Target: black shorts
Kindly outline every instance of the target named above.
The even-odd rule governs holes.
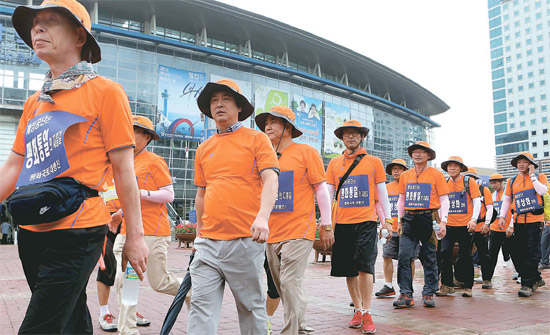
[[[274,283],[269,266],[268,261],[266,255],[264,263],[264,267],[267,279],[267,284],[268,288],[267,292],[268,296],[272,299],[276,299],[280,297],[280,296]]]
[[[98,281],[108,286],[113,286],[115,280],[117,265],[116,259],[113,252],[113,247],[116,237],[120,231],[120,224],[119,226],[117,234],[113,234],[110,230],[107,232],[104,252],[103,257],[105,265],[105,269],[103,270],[99,268],[97,277],[97,281]]]
[[[397,233],[393,233],[392,238],[383,245],[383,250],[382,257],[387,258],[391,258],[395,260],[398,260],[399,248],[399,236]],[[417,260],[419,256],[420,244],[417,244],[415,250],[413,260]]]
[[[331,276],[340,277],[353,277],[358,276],[358,272],[374,274],[374,269],[376,258],[378,253],[377,246],[377,222],[370,221],[354,224],[335,224],[335,244],[334,242],[331,258]]]

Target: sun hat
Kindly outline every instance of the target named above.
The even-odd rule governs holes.
[[[386,166],[386,173],[391,176],[393,167],[397,165],[401,166],[405,169],[403,170],[408,170],[408,167],[406,163],[403,159],[394,159],[391,163]]]
[[[526,159],[531,162],[534,166],[536,168],[538,168],[538,164],[536,163],[532,154],[528,152],[523,152],[519,154],[519,155],[512,159],[511,164],[512,166],[517,168],[517,161],[522,158]]]
[[[464,164],[462,158],[458,156],[450,156],[448,160],[441,163],[441,167],[446,173],[447,171],[447,167],[449,163],[453,162],[458,163],[461,167],[461,171],[459,172],[464,172],[468,171],[468,167]]]
[[[476,179],[479,179],[479,177],[477,173],[477,169],[473,167],[469,167],[467,171],[464,173],[463,174],[464,176],[468,176],[472,177]]]
[[[424,141],[419,141],[414,144],[410,146],[407,148],[409,156],[413,157],[412,156],[413,151],[417,149],[422,149],[429,153],[429,157],[428,160],[430,161],[436,158],[436,152],[430,147],[429,143],[428,143]]]
[[[88,49],[91,53],[91,63],[98,63],[101,59],[101,51],[98,43],[91,33],[91,20],[88,12],[84,6],[75,0],[44,0],[40,6],[18,6],[14,11],[12,17],[12,22],[14,27],[21,38],[32,50],[33,48],[31,36],[31,31],[34,19],[38,12],[47,9],[55,9],[65,14],[86,30],[87,34],[87,39],[82,49],[85,56]],[[87,57],[82,57],[87,61]]]
[[[134,115],[132,119],[133,119],[133,125],[137,127],[139,127],[145,130],[152,136],[152,140],[158,140],[161,138],[158,134],[154,129],[154,127],[152,121],[148,118],[144,116]]]
[[[503,177],[501,174],[497,173],[490,175],[489,181],[495,181],[504,180],[508,178]]]
[[[259,129],[263,132],[265,132],[265,124],[267,120],[268,114],[285,120],[293,126],[292,134],[292,139],[300,136],[303,134],[298,128],[295,123],[295,113],[289,108],[285,106],[273,106],[269,111],[256,115],[255,122]]]
[[[212,116],[210,108],[210,100],[213,93],[220,91],[230,91],[235,97],[236,103],[242,108],[237,120],[242,121],[248,118],[254,112],[254,108],[243,94],[238,84],[231,80],[227,79],[221,79],[214,82],[208,82],[197,98],[197,103],[199,108],[203,114],[212,119]]]
[[[336,129],[335,129],[334,133],[336,137],[342,140],[343,134],[343,130],[346,128],[355,128],[359,130],[362,135],[366,137],[369,132],[369,129],[363,126],[362,125],[359,121],[355,120],[348,120],[343,123],[344,124]]]

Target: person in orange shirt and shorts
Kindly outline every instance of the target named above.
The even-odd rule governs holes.
[[[255,116],[255,123],[269,138],[279,158],[280,170],[278,196],[269,221],[270,234],[267,243],[267,257],[274,282],[284,307],[284,325],[280,333],[291,335],[312,333],[313,329],[307,327],[305,320],[307,301],[302,285],[307,263],[315,238],[316,223],[315,198],[317,198],[321,214],[320,237],[326,248],[332,246],[334,239],[332,229],[330,199],[327,187],[323,162],[319,153],[310,145],[293,142],[293,138],[300,137],[302,133],[295,124],[295,114],[290,108],[283,106],[274,106],[269,111]]]
[[[521,288],[518,292],[519,297],[530,297],[533,291],[545,284],[538,270],[538,264],[540,257],[540,244],[541,232],[544,222],[544,214],[543,197],[548,191],[546,174],[536,174],[535,170],[538,166],[534,159],[533,155],[527,152],[523,152],[511,160],[511,165],[517,168],[519,173],[507,181],[499,218],[499,228],[504,229],[506,223],[505,214],[511,205],[514,212],[514,221],[507,227],[515,233],[512,242],[512,258],[521,279]]]
[[[236,302],[241,334],[267,334],[266,308],[262,282],[265,246],[269,233],[268,221],[277,195],[279,167],[276,155],[267,134],[244,127],[241,121],[245,120],[254,112],[254,108],[244,96],[236,83],[226,78],[206,85],[196,101],[202,113],[215,121],[217,132],[198,147],[195,157],[195,184],[198,188],[195,202],[197,211],[197,236],[194,243],[196,253],[190,267],[193,292],[188,322],[188,335],[217,333],[225,283],[229,285]]]
[[[369,130],[356,120],[348,120],[340,127],[335,130],[334,134],[343,141],[346,148],[343,155],[331,159],[327,168],[327,182],[329,190],[329,194],[333,194],[341,179],[356,160],[360,159],[356,166],[346,179],[336,197],[338,202],[335,221],[335,242],[333,248],[331,260],[331,276],[340,277],[346,277],[347,286],[355,307],[353,319],[348,324],[350,328],[361,328],[363,333],[374,333],[376,329],[371,316],[371,306],[373,285],[375,258],[373,254],[377,253],[377,218],[375,200],[379,200],[386,217],[379,219],[384,222],[383,226],[388,232],[392,231],[392,224],[390,208],[385,182],[386,178],[382,161],[377,157],[368,155],[366,150],[362,147],[362,142],[368,134]]]
[[[412,278],[412,274],[410,265],[417,245],[421,244],[419,255],[424,271],[423,303],[425,307],[435,307],[433,296],[438,288],[438,273],[436,253],[437,245],[437,238],[445,237],[449,203],[448,195],[449,191],[448,186],[442,173],[436,169],[428,166],[428,161],[436,158],[436,153],[427,142],[420,141],[408,147],[408,152],[415,164],[414,169],[409,169],[401,174],[399,185],[398,214],[398,230],[400,234],[397,278],[400,291],[400,297],[392,303],[394,307],[400,309],[414,306]],[[434,220],[440,224],[438,234],[434,232],[433,224]]]
[[[110,216],[98,192],[105,191],[105,173],[111,164],[121,198],[121,207],[130,212],[138,212],[128,216],[129,240],[123,255],[125,261],[130,261],[141,279],[146,269],[147,251],[143,238],[132,155],[134,140],[131,124],[131,112],[127,97],[121,86],[98,75],[90,64],[101,61],[101,49],[91,33],[90,15],[81,4],[73,0],[46,0],[39,6],[20,6],[15,9],[12,18],[13,25],[21,38],[49,67],[43,86],[26,101],[11,152],[1,169],[4,180],[0,185],[0,202],[14,191],[14,196],[8,199],[12,217],[19,228],[19,255],[32,296],[18,334],[92,334],[93,328],[87,305],[86,286],[101,253]],[[52,192],[43,191],[47,189],[63,189],[69,196],[56,198],[71,209],[65,210],[53,202],[44,203],[47,199],[37,200],[38,210],[23,205]]]
[[[455,292],[453,281],[453,272],[452,257],[454,246],[457,241],[459,245],[457,262],[454,267],[455,272],[463,283],[462,284],[464,291],[462,297],[471,297],[474,277],[474,270],[472,258],[472,234],[474,233],[481,206],[480,193],[474,178],[465,177],[460,173],[468,171],[468,167],[463,163],[461,156],[451,156],[448,160],[441,163],[441,168],[449,174],[448,182],[450,207],[449,208],[446,234],[441,243],[441,287],[435,294],[439,296],[445,296]]]
[[[394,269],[392,259],[397,260],[399,252],[399,237],[398,228],[397,205],[399,194],[399,180],[402,173],[408,169],[406,162],[402,159],[394,159],[391,163],[386,166],[386,173],[394,178],[394,180],[386,185],[391,209],[391,214],[393,222],[392,229],[393,231],[391,237],[383,246],[383,251],[382,255],[384,263],[384,274],[386,282],[380,291],[376,292],[374,296],[381,297],[385,297],[392,296],[396,294],[392,284],[392,280]],[[414,257],[411,263],[411,271],[414,278],[414,271],[415,273],[414,261],[418,258],[419,252],[419,244],[416,249]]]

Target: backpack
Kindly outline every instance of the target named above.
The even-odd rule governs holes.
[[[531,211],[523,214],[527,215],[529,213],[530,213],[534,215],[539,215],[544,214],[544,196],[539,196],[541,195],[535,194],[540,197],[542,201],[541,206],[541,208],[534,210]],[[515,176],[510,179],[510,191],[512,199],[514,197],[513,186],[514,183],[517,178],[518,175]],[[538,181],[538,174],[535,173],[535,175]],[[514,210],[511,211],[514,212]]]

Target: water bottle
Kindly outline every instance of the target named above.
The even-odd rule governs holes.
[[[122,304],[131,306],[132,305],[137,305],[139,290],[140,280],[134,269],[128,261],[125,273],[121,298]]]
[[[436,238],[439,240],[441,240],[441,238],[439,236],[440,226],[434,219],[433,224],[433,230],[434,230],[436,234]]]
[[[382,242],[382,244],[385,244],[387,242],[387,238],[389,234],[388,230],[384,228],[384,229],[381,230]]]

